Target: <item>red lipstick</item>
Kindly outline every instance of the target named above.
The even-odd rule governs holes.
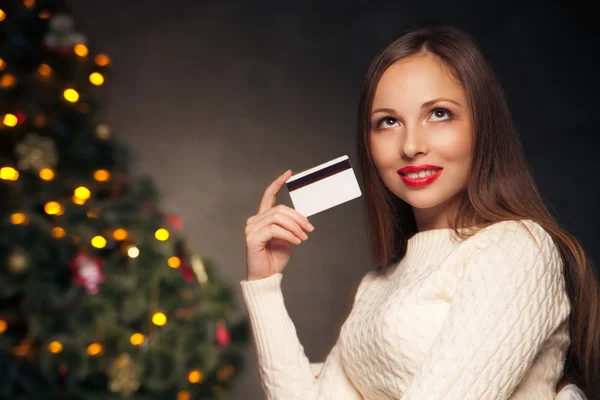
[[[431,165],[420,165],[418,166],[407,166],[400,169],[397,172],[402,180],[408,185],[415,188],[420,187],[426,186],[430,184],[434,181],[440,176],[443,169],[442,167]],[[424,177],[414,178],[410,178],[404,175],[408,173],[424,171],[425,170],[435,170],[436,172],[430,175]]]

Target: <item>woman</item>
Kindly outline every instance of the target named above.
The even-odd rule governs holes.
[[[265,392],[269,399],[409,399],[554,399],[564,384],[575,383],[591,399],[599,398],[600,341],[599,288],[593,269],[578,241],[559,227],[545,207],[524,158],[500,85],[470,35],[454,27],[427,27],[409,31],[387,46],[372,62],[363,86],[358,111],[358,154],[364,185],[365,200],[374,256],[380,268],[366,274],[359,284],[352,309],[317,379],[313,374],[284,305],[280,283],[293,246],[307,239],[306,231],[314,230],[307,218],[285,205],[274,206],[276,194],[291,175],[289,169],[266,189],[257,214],[248,219],[246,229],[247,279],[240,283],[249,310]]]

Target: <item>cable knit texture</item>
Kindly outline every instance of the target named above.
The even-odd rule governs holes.
[[[418,400],[552,399],[556,397],[555,387],[562,374],[569,338],[567,325],[570,307],[565,287],[562,260],[549,234],[538,224],[530,220],[497,222],[460,243],[451,229],[438,229],[420,232],[409,238],[406,254],[400,262],[381,271],[369,271],[360,282],[351,312],[342,326],[339,337],[326,359],[319,376],[315,377],[285,306],[281,290],[282,273],[260,280],[240,282],[253,330],[263,387],[268,400],[330,400],[387,399]]]

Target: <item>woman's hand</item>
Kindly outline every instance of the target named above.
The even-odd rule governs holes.
[[[248,218],[245,231],[246,239],[247,267],[247,280],[254,280],[263,279],[283,271],[291,256],[292,244],[299,244],[309,238],[302,229],[312,232],[314,228],[305,216],[293,209],[281,204],[274,207],[277,194],[286,181],[291,175],[291,170],[288,170],[269,185],[265,191],[257,214]]]

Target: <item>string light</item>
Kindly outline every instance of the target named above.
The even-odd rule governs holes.
[[[166,324],[167,320],[167,318],[165,314],[161,312],[156,312],[152,317],[152,321],[155,325],[159,326],[163,326]]]
[[[45,19],[49,18],[51,14],[50,11],[46,10],[43,11],[39,13],[39,18],[41,19]]]
[[[0,11],[0,21],[2,21],[6,18],[6,14],[5,13],[1,8]]]
[[[97,86],[101,86],[104,82],[104,78],[101,73],[96,72],[92,72],[89,77],[89,81],[93,84]]]
[[[181,262],[180,258],[173,256],[168,259],[168,266],[175,269],[180,267],[181,263]]]
[[[66,231],[61,227],[54,227],[52,230],[52,236],[56,238],[61,238],[65,237],[66,233]]]
[[[6,65],[6,64],[3,59],[0,58],[0,71],[4,69]]]
[[[103,350],[103,348],[101,344],[97,343],[91,343],[87,348],[87,353],[91,356],[96,356],[101,354]]]
[[[38,68],[38,72],[41,76],[45,77],[49,77],[52,73],[52,69],[48,64],[42,63]]]
[[[4,125],[8,126],[9,127],[15,127],[18,121],[17,117],[13,114],[6,114],[4,117],[3,121]]]
[[[19,345],[13,348],[13,353],[14,355],[23,357],[27,355],[28,354],[30,349],[30,345],[28,341],[26,340],[22,340]]]
[[[28,8],[32,8],[35,4],[35,0],[23,0],[23,4]]]
[[[4,333],[7,330],[8,326],[7,322],[5,320],[1,320],[0,318],[0,334]]]
[[[72,103],[74,103],[78,101],[79,97],[79,95],[77,91],[71,88],[67,88],[63,93],[64,98],[68,101]]]
[[[94,209],[91,209],[86,212],[87,217],[91,219],[94,219],[98,217],[98,211],[95,207]]]
[[[130,343],[135,346],[138,346],[144,343],[145,339],[145,336],[141,333],[134,333],[130,338]]]
[[[225,381],[229,379],[235,372],[235,368],[232,364],[228,364],[218,370],[217,375],[217,379],[220,381]]]
[[[102,236],[98,235],[99,236],[96,236],[91,239],[91,243],[93,247],[98,248],[100,249],[105,247],[107,243],[106,239]]]
[[[85,57],[89,52],[89,50],[85,45],[81,44],[76,44],[74,47],[74,51],[77,55],[81,57]]]
[[[54,354],[59,354],[63,349],[63,348],[62,344],[58,341],[52,341],[48,346],[49,351]]]
[[[46,203],[44,207],[45,212],[50,215],[60,215],[63,211],[63,209],[61,205],[57,202],[53,201]]]
[[[95,58],[95,62],[98,66],[102,67],[106,66],[110,63],[110,59],[107,55],[103,54],[98,54]]]
[[[45,181],[49,181],[53,180],[55,176],[55,172],[52,169],[48,168],[44,168],[39,171],[39,175],[41,179]]]
[[[155,238],[160,241],[166,241],[169,237],[169,233],[166,229],[162,228],[159,228],[155,233]]]
[[[79,198],[84,200],[88,200],[90,198],[91,194],[90,190],[82,185],[74,190],[74,195]]]
[[[99,169],[94,172],[94,179],[99,182],[105,182],[109,180],[111,176],[110,172],[104,169]]]
[[[15,225],[17,225],[24,224],[26,221],[27,223],[27,217],[25,214],[21,213],[13,213],[11,216],[11,223]]]
[[[113,233],[113,238],[118,241],[122,241],[127,239],[128,237],[128,232],[126,229],[122,228],[117,228],[119,229],[115,229]]]
[[[178,392],[177,396],[177,400],[189,400],[191,399],[191,395],[190,395],[189,391],[183,390],[179,392]]]
[[[16,79],[14,75],[10,73],[5,73],[0,80],[0,86],[5,88],[9,88],[15,85],[16,83]]]
[[[127,251],[128,256],[131,258],[136,258],[138,257],[140,252],[138,248],[135,246],[130,246]]]
[[[18,179],[19,175],[18,171],[15,169],[11,167],[4,167],[0,168],[0,179],[7,180],[15,181]]]
[[[201,371],[197,369],[193,370],[191,370],[188,374],[188,381],[193,384],[202,382],[204,377]]]

